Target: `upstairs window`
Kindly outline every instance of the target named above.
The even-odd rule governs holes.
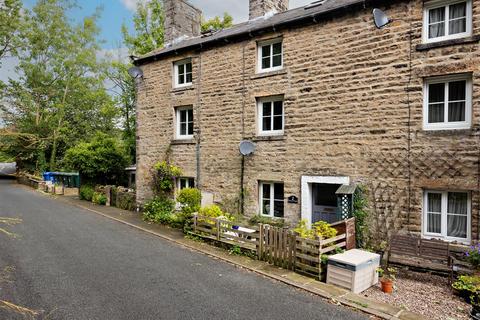
[[[270,97],[258,99],[258,121],[259,135],[282,135],[284,132],[284,118],[283,97],[278,96],[276,97]]]
[[[193,130],[194,126],[193,115],[193,107],[181,107],[176,109],[176,139],[189,139],[193,138]]]
[[[188,86],[192,84],[192,64],[191,59],[189,59],[180,61],[174,63],[174,83],[176,88]]]
[[[282,39],[278,39],[265,42],[260,42],[258,45],[258,72],[265,72],[279,70],[283,68],[283,56]]]
[[[424,95],[424,130],[430,130],[467,129],[471,127],[472,104],[472,90],[471,77],[466,75],[457,75],[459,76],[439,77],[425,80]]]
[[[470,238],[471,218],[471,203],[470,194],[466,192],[432,191],[425,191],[424,196],[423,235],[432,238],[438,238],[452,241],[469,242]]]
[[[284,187],[283,183],[265,182],[259,182],[259,189],[261,214],[265,216],[274,217],[284,217]]]
[[[472,0],[466,1],[430,1],[425,3],[424,16],[424,42],[432,42],[453,39],[470,36],[472,32]]]

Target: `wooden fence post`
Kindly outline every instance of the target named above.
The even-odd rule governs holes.
[[[259,231],[258,248],[257,246],[258,253],[257,251],[258,259],[261,260],[262,260],[263,252],[263,247],[264,235],[263,224],[260,223],[259,226]]]
[[[319,262],[319,281],[323,280],[322,279],[322,238],[323,237],[319,236],[317,238],[319,245],[319,249],[318,247],[319,253],[319,258],[318,256]]]
[[[197,214],[194,214],[193,219],[194,217],[193,225],[194,223],[194,233],[197,233],[197,218],[198,220]]]
[[[295,271],[296,269],[296,251],[297,253],[296,247],[296,243],[297,243],[296,239],[297,235],[294,233],[291,234],[292,248],[292,270]]]
[[[216,219],[216,222],[217,234],[216,236],[218,241],[220,241],[220,220],[218,219]]]
[[[345,225],[346,241],[346,250],[350,250],[356,248],[356,239],[355,222],[355,218],[352,218],[345,221],[346,227]]]

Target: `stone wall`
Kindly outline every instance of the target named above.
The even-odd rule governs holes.
[[[367,185],[371,209],[370,230],[378,239],[385,239],[392,231],[403,230],[417,233],[421,231],[423,189],[455,189],[472,191],[472,239],[478,239],[479,187],[479,136],[480,61],[478,42],[419,51],[415,47],[421,43],[423,1],[415,0],[381,8],[397,21],[378,31],[373,25],[370,7],[306,26],[280,30],[255,38],[198,51],[177,54],[143,66],[145,78],[139,89],[137,116],[137,200],[141,203],[151,197],[151,168],[156,161],[168,159],[184,170],[186,176],[197,177],[197,184],[203,191],[213,192],[216,203],[237,197],[240,191],[241,156],[238,151],[239,142],[244,139],[254,140],[258,149],[245,160],[246,215],[258,214],[258,180],[284,181],[285,196],[296,195],[300,200],[302,176],[348,176],[352,182]],[[472,73],[473,82],[473,125],[471,130],[426,132],[422,129],[423,77],[464,72]],[[284,95],[285,133],[282,137],[262,138],[256,136],[256,97]],[[256,74],[256,42],[277,37],[283,37],[284,67],[283,71],[262,75]],[[174,140],[174,108],[187,105],[194,106],[195,140],[180,142]],[[188,57],[193,59],[193,87],[180,90],[172,89],[173,62]],[[301,204],[285,204],[285,214],[288,221],[294,223],[300,218]],[[480,34],[480,4],[474,0],[473,34]]]

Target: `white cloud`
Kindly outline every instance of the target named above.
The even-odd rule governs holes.
[[[187,0],[192,4],[203,11],[204,16],[209,19],[215,16],[223,16],[223,12],[227,12],[234,17],[234,23],[239,23],[248,20],[248,6],[249,0]],[[315,0],[290,0],[289,5],[290,9],[306,5],[314,1]]]
[[[223,16],[223,12],[227,12],[233,16],[235,24],[241,22],[248,20],[248,6],[249,0],[187,0],[193,5],[202,10],[204,15],[208,19],[217,16]],[[122,4],[130,11],[135,11],[138,2],[144,2],[149,0],[121,0]],[[290,9],[306,5],[314,1],[315,0],[290,0]]]
[[[139,2],[144,2],[147,0],[121,0],[122,4],[129,10],[131,11],[135,11]]]
[[[129,58],[129,56],[128,49],[124,47],[120,48],[108,49],[102,49],[98,51],[97,52],[97,59],[101,60],[102,61],[115,61],[128,62]]]

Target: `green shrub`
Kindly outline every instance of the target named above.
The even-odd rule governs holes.
[[[79,196],[81,200],[92,201],[92,200],[94,193],[95,192],[93,187],[89,185],[82,185],[80,188],[79,192]]]
[[[107,197],[102,193],[98,192],[94,192],[92,199],[92,202],[95,204],[101,205],[105,205],[107,201]]]
[[[201,193],[199,189],[193,188],[186,188],[179,191],[176,198],[177,202],[181,204],[181,210],[184,215],[190,215],[194,213],[199,211],[201,206]]]
[[[330,224],[324,221],[319,221],[315,223],[312,226],[314,230],[315,234],[323,239],[327,239],[335,237],[337,234],[337,230],[330,226]]]
[[[308,222],[306,219],[302,219],[298,224],[293,230],[293,231],[297,233],[300,237],[310,239],[314,239],[317,237],[321,237],[322,239],[326,239],[334,237],[337,235],[337,230],[330,226],[327,222],[323,221],[319,221],[313,224],[311,229],[307,227]]]
[[[156,198],[148,202],[144,205],[143,219],[147,221],[160,223],[169,224],[172,218],[173,213],[175,205],[174,201],[165,197],[156,197]]]
[[[223,212],[219,206],[215,205],[210,205],[199,209],[199,215],[215,218],[219,218],[224,220],[233,221],[234,217],[228,213]]]
[[[104,184],[116,183],[119,178],[124,174],[124,169],[128,164],[128,157],[122,143],[119,139],[109,136],[103,133],[97,133],[92,139],[87,142],[80,143],[68,149],[63,160],[63,164],[66,169],[79,171],[80,175],[84,181],[89,181]]]
[[[285,225],[285,219],[266,217],[268,216],[256,215],[249,219],[249,223],[253,225],[260,224],[267,224],[276,227],[283,228]]]

